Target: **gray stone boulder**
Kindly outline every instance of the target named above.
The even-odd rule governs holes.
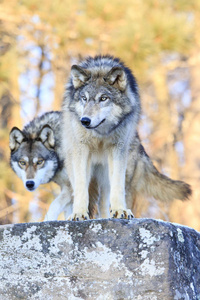
[[[85,299],[104,300],[115,300],[130,299],[139,300],[200,299],[200,234],[193,229],[161,221],[149,219],[120,220],[112,219],[102,219],[80,222],[58,221],[52,222],[30,223],[0,226],[0,300],[7,300],[13,299],[78,300]]]

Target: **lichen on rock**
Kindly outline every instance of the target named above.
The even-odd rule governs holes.
[[[138,300],[153,299],[200,299],[200,234],[193,229],[165,222],[147,219],[121,220],[110,219],[90,220],[81,222],[59,221],[8,225],[0,226],[0,300],[31,299],[46,299],[50,300],[75,299],[92,299],[105,300],[134,299]]]

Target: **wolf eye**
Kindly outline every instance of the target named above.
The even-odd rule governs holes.
[[[81,99],[84,101],[87,101],[87,97],[83,95],[82,97],[81,95]]]
[[[43,159],[39,159],[37,162],[37,165],[41,165],[45,162],[44,161]]]
[[[105,101],[109,98],[107,96],[101,96],[100,101]]]
[[[39,159],[37,162],[37,165],[39,165],[43,164],[44,160],[43,159]]]
[[[23,160],[21,160],[18,162],[20,166],[25,166],[26,164],[27,163]]]

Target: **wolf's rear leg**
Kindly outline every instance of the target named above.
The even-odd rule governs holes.
[[[64,212],[65,221],[66,220],[68,220],[69,216],[72,214],[73,202],[69,202],[71,203],[66,204],[63,210]]]
[[[72,203],[72,194],[70,189],[68,186],[64,186],[61,191],[60,195],[52,202],[46,215],[44,221],[46,221],[57,220],[60,213],[64,211],[67,207],[68,205],[68,209]],[[70,213],[68,214],[67,212],[68,216]]]
[[[103,219],[109,218],[109,208],[110,204],[109,201],[110,189],[108,171],[108,166],[106,165],[97,165],[94,170],[94,174],[93,174],[96,180],[98,187],[99,192],[98,199],[97,204],[98,202],[98,218],[105,218]]]
[[[109,200],[110,190],[109,181],[107,177],[105,175],[103,184],[101,186],[101,190],[99,204],[100,217],[105,219],[108,218],[109,218],[109,211],[110,205]]]

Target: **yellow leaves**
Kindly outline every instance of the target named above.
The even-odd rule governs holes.
[[[14,105],[8,118],[8,126],[21,126],[22,121],[20,112],[24,105],[29,106],[30,95],[26,98],[26,91],[32,89],[31,99],[35,98],[36,88],[28,82],[23,91],[20,91],[19,78],[23,74],[25,80],[29,76],[37,82],[37,78],[32,75],[38,72],[44,85],[49,80],[43,75],[51,72],[54,82],[51,93],[55,99],[52,107],[60,110],[65,81],[70,69],[71,64],[80,57],[102,53],[109,53],[122,58],[133,71],[139,82],[150,86],[154,93],[150,94],[148,88],[144,92],[151,98],[143,102],[143,106],[152,123],[152,149],[156,150],[155,157],[163,154],[164,144],[171,145],[168,147],[173,147],[174,132],[179,116],[174,107],[169,102],[167,79],[167,72],[180,66],[180,60],[176,61],[175,67],[173,61],[163,70],[162,54],[174,52],[186,55],[192,52],[193,56],[189,60],[189,66],[195,67],[200,61],[198,52],[194,56],[193,48],[200,46],[199,29],[199,0],[186,1],[180,0],[175,1],[155,0],[87,0],[83,1],[77,0],[3,0],[0,6],[0,97],[8,90]],[[24,195],[23,201],[19,202],[22,208],[24,199],[33,199],[33,195],[25,191],[23,185],[20,186],[19,181],[8,166],[9,151],[4,153],[3,149],[7,149],[8,131],[5,131],[0,144],[0,154],[3,153],[2,175],[2,187],[8,186],[19,195]],[[50,65],[48,70],[39,69],[37,62],[41,48],[44,48],[44,65]],[[182,127],[190,128],[190,122],[193,118],[193,114],[188,115]],[[46,193],[42,190],[39,195],[44,200],[52,198],[51,191]],[[8,203],[13,196],[9,193],[5,194],[2,189],[3,198],[10,197]],[[176,111],[172,117],[170,110]],[[194,35],[196,44],[192,43]],[[25,100],[21,106],[21,99]],[[0,113],[4,110],[1,106]],[[43,108],[48,109],[46,104]]]

